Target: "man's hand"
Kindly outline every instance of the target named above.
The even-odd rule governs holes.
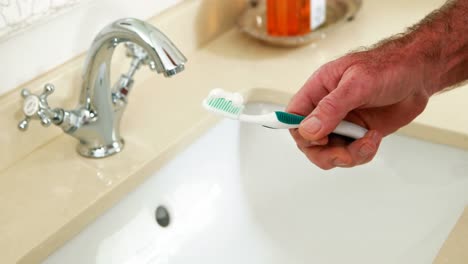
[[[330,169],[334,167],[350,167],[369,162],[375,155],[383,136],[394,132],[411,121],[423,111],[431,95],[443,89],[460,83],[468,78],[468,0],[450,0],[443,7],[430,14],[418,24],[412,27],[405,33],[384,41],[366,51],[353,53],[325,65],[313,74],[291,101],[286,111],[307,116],[298,129],[291,130],[292,135],[300,148],[311,161],[323,169]],[[369,132],[364,137],[351,143],[343,138],[329,135],[343,118],[347,120],[368,128]]]
[[[411,61],[402,60],[399,55],[382,48],[377,50],[355,53],[341,58],[325,65],[315,72],[302,88],[294,97],[287,108],[288,112],[307,116],[298,129],[291,130],[291,134],[296,141],[298,146],[311,161],[323,169],[330,169],[334,167],[350,167],[368,162],[374,157],[383,136],[387,135],[407,124],[423,111],[428,101],[431,86],[426,83],[425,77]],[[343,119],[353,122],[369,129],[365,137],[350,143],[340,136],[328,136]]]
[[[369,162],[375,155],[383,136],[392,133],[410,122],[423,111],[431,95],[443,89],[457,84],[468,79],[468,15],[468,0],[452,0],[426,17],[422,22],[412,27],[405,33],[384,41],[366,51],[353,53],[331,62],[323,66],[313,74],[291,101],[286,110],[292,113],[307,116],[298,129],[290,130],[298,146],[312,162],[324,169],[330,169],[334,167],[351,167]],[[353,122],[369,129],[365,137],[352,142],[337,136],[329,135],[343,119]]]

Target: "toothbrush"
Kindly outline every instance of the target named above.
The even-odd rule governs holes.
[[[214,89],[209,94],[207,98],[203,100],[203,105],[205,109],[228,118],[245,122],[263,125],[264,127],[276,129],[286,129],[297,128],[304,119],[304,116],[289,113],[282,111],[276,111],[268,114],[254,115],[243,114],[244,106],[244,100],[241,94],[228,92],[221,89]],[[347,121],[341,121],[340,123],[332,133],[356,139],[361,138],[367,133],[367,129]]]

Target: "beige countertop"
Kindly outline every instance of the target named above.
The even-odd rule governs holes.
[[[0,120],[0,126],[6,133],[0,139],[4,148],[0,153],[5,162],[0,164],[0,263],[34,263],[48,255],[136,186],[185,146],[211,126],[217,120],[200,108],[200,102],[213,87],[248,93],[250,99],[286,103],[312,72],[324,63],[357,47],[371,44],[384,37],[398,32],[417,21],[430,11],[442,4],[444,0],[394,1],[368,0],[354,21],[337,28],[324,39],[315,44],[294,49],[268,47],[243,35],[235,28],[230,30],[199,47],[187,48],[194,40],[191,34],[171,36],[175,43],[186,47],[188,60],[186,71],[168,80],[143,69],[139,74],[122,122],[122,134],[126,141],[125,151],[106,159],[94,160],[82,158],[75,151],[75,140],[56,129],[33,128],[29,133],[22,134],[10,128],[19,120],[17,110],[12,118],[11,109],[18,108],[17,92],[3,96],[0,100],[6,104],[0,111],[10,111],[9,119]],[[433,141],[468,148],[468,118],[466,104],[468,89],[459,89],[433,97],[425,112],[401,132]],[[83,60],[82,56],[32,83],[36,84],[51,80],[63,84],[72,81],[67,77],[77,78]],[[56,101],[56,105],[72,105],[77,100],[76,91],[63,90]],[[167,20],[181,15],[179,10],[174,10],[153,21],[166,32],[171,32]],[[199,10],[203,6],[196,0],[192,0],[176,8]],[[23,142],[16,149],[11,142]],[[31,140],[43,137],[40,143]]]
[[[465,210],[457,223],[451,232],[448,238],[445,242],[438,255],[434,261],[435,264],[465,264],[468,259],[468,207],[466,207]]]

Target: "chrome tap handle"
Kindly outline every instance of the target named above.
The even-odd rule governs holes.
[[[141,65],[149,65],[152,70],[154,67],[154,61],[151,60],[147,52],[140,46],[132,42],[126,42],[125,45],[127,49],[125,54],[132,59],[130,66],[126,74],[122,74],[120,78],[114,86],[112,95],[114,103],[121,101],[127,103],[127,99],[126,98],[131,89],[133,85],[134,80],[133,79],[134,75]]]
[[[27,129],[29,125],[30,118],[29,117],[25,117],[22,121],[19,122],[18,126],[19,130],[23,131],[27,130]]]
[[[23,131],[27,130],[29,123],[32,119],[40,120],[42,125],[47,128],[53,121],[53,119],[57,119],[59,114],[57,110],[52,110],[49,106],[47,101],[47,97],[53,93],[55,89],[52,84],[46,84],[44,87],[44,91],[39,95],[34,94],[29,91],[30,90],[24,89],[21,92],[21,96],[24,98],[23,107],[22,109],[25,116],[25,118],[18,124],[18,128]]]
[[[53,85],[54,84],[49,83],[45,84],[43,93],[39,96],[43,96],[45,99],[55,91],[55,86]]]
[[[126,42],[125,45],[127,49],[126,53],[127,57],[133,58],[132,62],[132,66],[134,66],[136,71],[138,69],[140,65],[144,65],[155,64],[151,60],[148,54],[143,48],[136,44],[132,42]]]

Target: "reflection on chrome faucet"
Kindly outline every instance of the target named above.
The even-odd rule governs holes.
[[[120,123],[121,117],[127,103],[127,97],[133,84],[133,76],[138,68],[142,65],[148,65],[150,69],[170,77],[182,71],[187,60],[171,41],[161,32],[150,24],[131,18],[118,20],[106,27],[97,35],[90,49],[85,63],[81,93],[78,108],[71,110],[65,110],[60,108],[52,109],[48,106],[47,98],[54,90],[54,86],[50,84],[46,85],[44,93],[40,95],[33,94],[26,90],[21,93],[24,99],[23,111],[26,117],[19,124],[19,130],[26,130],[31,119],[40,120],[45,127],[52,123],[61,127],[63,131],[79,140],[77,151],[85,157],[99,158],[104,157],[120,152],[124,146],[124,142],[120,134]],[[110,83],[110,76],[111,58],[116,46],[121,43],[125,43],[128,50],[127,54],[133,58],[128,74],[122,74],[116,84],[111,88]]]

